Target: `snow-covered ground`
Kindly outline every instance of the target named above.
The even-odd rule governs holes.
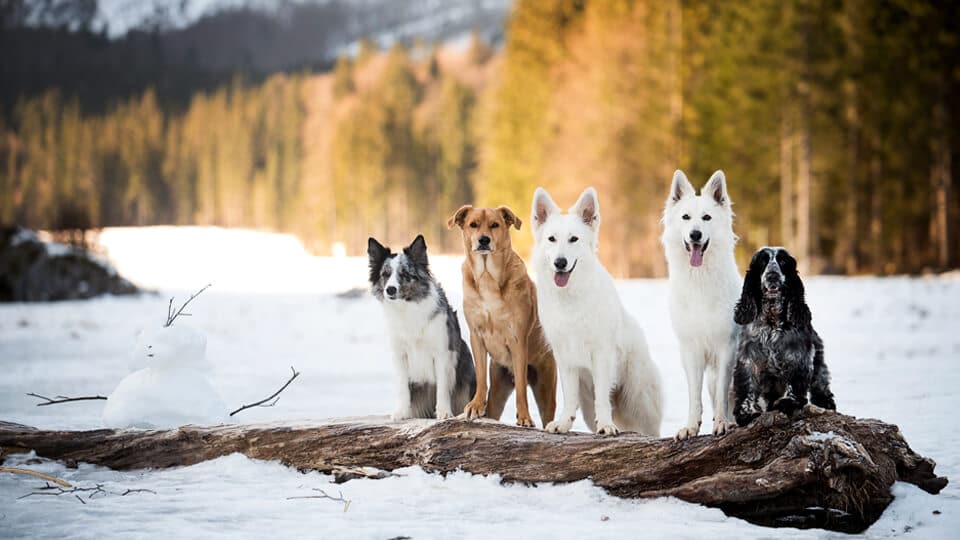
[[[369,295],[344,299],[336,294],[365,284],[365,259],[309,258],[291,237],[222,229],[109,229],[102,238],[122,275],[162,291],[159,295],[49,304],[0,305],[0,419],[46,428],[89,429],[100,427],[103,401],[39,407],[25,393],[82,395],[109,394],[128,371],[137,331],[164,323],[170,295],[180,301],[210,281],[215,285],[191,303],[192,317],[175,323],[189,325],[207,335],[207,356],[214,369],[208,377],[228,407],[265,397],[287,379],[291,364],[302,373],[274,407],[251,409],[236,417],[243,422],[310,419],[389,413],[393,406],[392,374],[381,309]],[[233,537],[390,538],[516,537],[557,538],[648,536],[652,538],[812,538],[844,536],[825,532],[760,528],[710,509],[673,500],[626,501],[608,495],[588,482],[554,486],[501,485],[498,478],[458,473],[443,478],[413,468],[385,480],[355,480],[335,487],[328,477],[234,455],[194,466],[161,471],[117,472],[81,464],[76,470],[48,462],[26,464],[26,458],[8,459],[7,466],[24,465],[86,487],[101,484],[108,493],[80,501],[70,496],[24,496],[43,484],[42,480],[0,473],[0,537]],[[938,474],[960,479],[960,435],[954,410],[960,405],[960,276],[933,278],[811,278],[806,280],[815,325],[823,337],[841,411],[898,424],[915,451],[936,460]],[[662,435],[672,435],[685,421],[686,392],[676,344],[667,318],[666,283],[660,279],[620,282],[623,301],[646,329],[653,356],[663,375],[667,399]],[[937,497],[903,483],[893,487],[896,499],[866,537],[956,538],[960,527],[960,490],[953,482]],[[455,306],[461,302],[459,257],[432,257],[432,264]],[[350,500],[349,508],[331,500],[287,498],[312,494],[315,487]],[[512,421],[516,410],[510,405],[503,420]],[[122,495],[128,488],[154,491]]]

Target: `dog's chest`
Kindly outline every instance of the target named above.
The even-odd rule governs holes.
[[[754,350],[752,356],[756,370],[770,374],[785,374],[803,365],[810,358],[809,347],[804,347],[802,341],[791,331],[766,325],[751,324],[748,328],[748,343]]]
[[[509,363],[508,341],[516,337],[513,318],[511,314],[511,307],[502,294],[499,286],[495,280],[486,273],[476,283],[476,297],[472,303],[470,311],[471,331],[478,334],[493,359]]]

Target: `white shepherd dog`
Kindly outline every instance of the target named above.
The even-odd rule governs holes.
[[[662,411],[661,382],[658,370],[650,357],[644,333],[632,316],[627,313],[620,301],[613,280],[597,256],[600,215],[597,194],[593,188],[587,188],[565,215],[542,187],[535,192],[532,208],[532,219],[535,242],[533,265],[537,276],[539,316],[558,366],[564,401],[560,417],[546,426],[546,431],[563,433],[569,431],[576,416],[578,406],[582,408],[584,420],[591,430],[602,435],[615,435],[622,431],[635,431],[648,436],[659,436]]]
[[[716,171],[698,195],[684,173],[676,170],[663,215],[664,232],[661,239],[665,249],[669,272],[671,320],[680,345],[681,358],[688,383],[689,406],[687,424],[675,435],[678,440],[698,435],[701,423],[703,378],[705,373],[714,413],[713,434],[723,434],[733,426],[730,394],[736,339],[736,326],[733,315],[740,292],[741,279],[734,257],[734,248],[737,238],[732,229],[733,214],[723,171]]]

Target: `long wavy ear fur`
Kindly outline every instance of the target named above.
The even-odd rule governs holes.
[[[805,301],[805,291],[803,283],[798,274],[796,261],[792,256],[787,253],[785,264],[780,266],[785,276],[786,302],[786,315],[787,319],[793,326],[803,328],[809,327],[811,323],[812,315]]]
[[[390,249],[383,246],[375,239],[371,237],[368,240],[368,247],[367,251],[369,259],[369,280],[371,284],[376,284],[379,280],[381,269],[384,262],[390,254]]]
[[[740,299],[737,303],[734,316],[736,324],[745,325],[751,323],[756,317],[759,312],[762,292],[760,286],[760,281],[763,271],[763,266],[760,261],[758,255],[755,255],[745,276]]]

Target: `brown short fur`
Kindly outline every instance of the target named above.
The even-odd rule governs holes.
[[[512,248],[509,228],[513,226],[520,230],[521,221],[508,207],[488,208],[474,208],[468,205],[460,208],[448,221],[448,228],[461,227],[466,257],[463,268],[464,315],[468,324],[477,377],[476,393],[464,410],[468,418],[487,417],[499,420],[507,399],[515,387],[517,394],[517,425],[534,426],[528,407],[526,385],[531,386],[539,409],[543,426],[553,420],[556,406],[557,367],[539,322],[535,285],[528,275],[522,259]],[[482,236],[490,237],[490,252],[477,251]],[[487,384],[487,353],[491,359],[489,367],[489,388]]]

